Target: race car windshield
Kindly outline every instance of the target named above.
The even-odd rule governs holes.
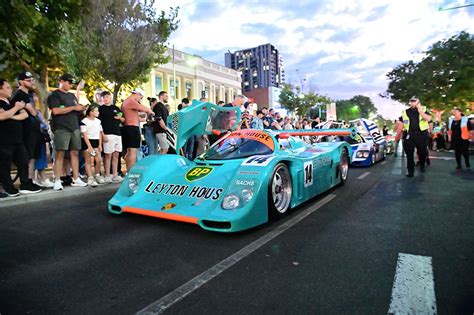
[[[248,157],[255,155],[265,155],[273,153],[273,149],[264,142],[257,139],[250,138],[238,137],[231,135],[210,148],[198,158],[209,160],[226,160],[243,158]]]

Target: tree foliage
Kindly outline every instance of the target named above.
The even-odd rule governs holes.
[[[374,104],[370,98],[362,95],[358,95],[353,97],[349,100],[337,100],[336,105],[337,116],[339,120],[343,120],[347,121],[359,118],[368,118],[375,114],[377,110]]]
[[[398,66],[386,75],[390,82],[386,91],[382,96],[391,98],[404,103],[408,101],[412,95],[417,95],[424,104],[434,109],[450,109],[455,106],[468,108],[474,100],[474,37],[468,33],[463,32],[446,40],[439,41],[430,48],[421,62],[416,63],[409,61]]]
[[[86,0],[46,0],[38,1],[16,0],[14,1],[0,1],[0,19],[2,23],[0,30],[0,44],[2,48],[0,55],[0,70],[5,73],[6,77],[13,78],[18,71],[27,70],[36,75],[39,91],[45,97],[48,85],[48,70],[62,66],[62,58],[59,48],[59,41],[63,34],[62,26],[66,21],[75,22],[87,9]]]
[[[110,82],[114,84],[114,103],[122,86],[132,83],[146,80],[147,76],[154,65],[167,62],[165,42],[173,31],[177,28],[177,9],[171,9],[168,15],[163,11],[157,13],[154,8],[154,1],[123,0],[90,1],[90,14],[85,15],[77,24],[68,23],[68,35],[61,43],[62,50],[68,53],[67,65],[77,76]]]
[[[318,94],[313,92],[305,93],[306,94],[300,93],[299,87],[295,87],[287,83],[283,88],[281,92],[279,101],[281,105],[289,111],[301,116],[305,116],[312,107],[317,106],[321,106],[329,104],[331,101],[328,97],[324,96]]]

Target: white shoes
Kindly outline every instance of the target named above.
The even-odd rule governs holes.
[[[63,187],[60,179],[56,179],[54,182],[53,187],[54,190],[56,191],[63,190]]]
[[[71,185],[71,186],[78,187],[85,187],[88,185],[80,179],[80,177],[76,178],[78,179],[73,179]]]
[[[107,182],[105,178],[99,174],[95,175],[95,180],[98,184],[103,185],[101,184],[106,184]]]
[[[47,178],[45,180],[41,181],[34,181],[35,184],[43,188],[54,188],[55,186],[55,184]]]
[[[87,181],[87,185],[91,186],[92,187],[97,187],[98,185],[98,183],[96,181],[94,177],[89,177]]]
[[[123,178],[119,176],[116,176],[112,178],[112,182],[115,183],[121,183],[123,180]]]

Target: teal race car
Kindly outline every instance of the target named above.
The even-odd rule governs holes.
[[[286,214],[288,210],[339,184],[344,184],[348,175],[351,147],[345,142],[331,142],[309,145],[300,139],[301,136],[335,135],[340,136],[356,136],[355,129],[288,130],[275,132],[267,130],[248,129],[229,131],[234,129],[240,120],[240,109],[220,107],[210,103],[196,102],[191,106],[171,115],[168,119],[168,140],[177,152],[181,152],[186,140],[195,135],[223,133],[221,138],[202,154],[192,161],[179,154],[155,155],[149,156],[139,161],[130,171],[116,193],[108,203],[108,211],[114,214],[131,213],[196,224],[204,229],[219,232],[236,232],[257,226]]]

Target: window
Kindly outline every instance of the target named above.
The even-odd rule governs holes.
[[[162,79],[161,77],[156,76],[155,79],[155,89],[157,95],[159,92],[163,90]]]
[[[174,83],[175,83],[173,79],[170,79],[170,84],[169,82],[170,90],[169,88],[170,95],[174,100],[175,98],[175,94],[176,96],[175,92],[176,92]]]
[[[192,96],[192,83],[188,82],[186,82],[185,86],[186,92],[186,96],[189,100],[190,99],[192,98],[191,94]]]

